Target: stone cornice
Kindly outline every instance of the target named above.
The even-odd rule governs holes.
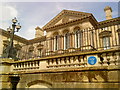
[[[98,23],[98,27],[100,27],[105,26],[103,27],[110,25],[119,24],[120,22],[120,17],[116,17],[118,18],[115,18],[103,21],[99,22]]]
[[[9,73],[10,74],[17,73],[21,75],[24,74],[31,74],[44,73],[54,73],[58,72],[56,73],[70,72],[81,72],[85,71],[83,72],[88,71],[113,71],[120,70],[120,67],[119,69],[118,65],[114,66],[111,67],[111,65],[109,66],[101,66],[87,67],[81,67],[83,68],[77,67],[71,67],[73,68],[69,67],[71,68],[68,67],[64,68],[60,68],[59,70],[59,68],[45,69],[38,70],[26,71],[17,71]]]
[[[42,36],[42,37],[35,38],[30,40],[28,40],[28,44],[31,44],[44,41],[46,40],[46,36]]]

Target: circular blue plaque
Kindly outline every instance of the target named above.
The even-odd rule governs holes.
[[[96,57],[92,56],[91,55],[88,59],[88,63],[91,65],[92,65],[96,64],[97,60]]]

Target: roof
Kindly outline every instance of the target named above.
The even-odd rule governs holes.
[[[109,25],[120,24],[120,17],[116,17],[118,18],[114,18],[107,20],[103,20],[105,21],[98,22],[98,27],[107,26]]]
[[[61,19],[66,16],[70,16],[77,17],[80,19],[80,18],[92,16],[92,14],[90,13],[82,12],[78,11],[66,10],[62,10],[61,12],[50,21],[44,26],[43,27],[42,29],[44,29],[52,26]]]
[[[40,42],[45,40],[46,38],[46,36],[41,37],[32,39],[30,40],[28,40],[24,38],[17,35],[14,35],[14,40],[18,41],[25,44],[30,44]],[[6,37],[10,37],[10,35],[7,31],[0,28],[0,32],[2,32],[2,35]]]
[[[24,38],[17,35],[14,35],[14,40],[18,41],[25,44],[28,44],[28,40]],[[7,31],[0,28],[0,32],[1,31],[3,36],[10,37],[10,35]]]

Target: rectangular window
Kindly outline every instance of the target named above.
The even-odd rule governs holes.
[[[106,49],[110,49],[110,37],[103,37],[103,43],[104,51]]]
[[[67,32],[64,37],[64,42],[65,40],[64,44],[66,50],[67,49],[69,48],[69,42],[70,44],[69,38],[70,40],[69,35]]]
[[[120,44],[120,31],[118,34],[119,46]]]

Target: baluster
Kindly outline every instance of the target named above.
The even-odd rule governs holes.
[[[120,53],[118,52],[116,52],[116,65],[119,65],[120,63]]]
[[[103,65],[105,66],[109,65],[107,63],[107,54],[105,52],[103,55],[102,53],[103,61]]]
[[[61,64],[61,62],[60,58],[56,59],[58,60],[58,64]]]
[[[64,65],[65,63],[64,58],[61,58],[61,64]]]
[[[80,56],[81,63],[80,63],[82,68],[83,67],[84,67],[83,63],[84,65],[84,57],[82,56]]]
[[[74,61],[74,57],[70,57],[70,63],[72,64]]]
[[[53,59],[53,65],[56,65],[56,59]]]
[[[108,66],[109,65],[111,64],[110,59],[111,61],[111,57],[112,55],[111,54],[107,54],[106,57]]]
[[[69,62],[69,57],[66,57],[66,64],[70,63]]]
[[[87,57],[85,55],[83,59],[84,67],[87,66]]]
[[[52,59],[49,60],[49,65],[53,65]]]

